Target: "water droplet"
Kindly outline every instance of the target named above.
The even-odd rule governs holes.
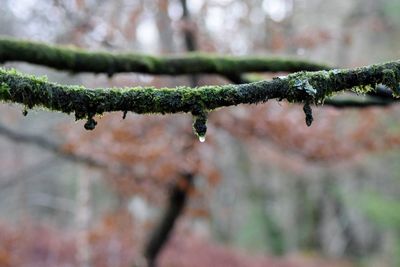
[[[203,143],[204,141],[205,143],[205,138],[206,140],[205,136],[199,136],[199,141]]]
[[[306,49],[300,48],[299,47],[296,51],[297,56],[298,55],[302,55],[300,56],[304,55],[306,51],[304,50]]]

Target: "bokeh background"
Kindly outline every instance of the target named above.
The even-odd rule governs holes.
[[[97,118],[99,124],[93,132],[84,130],[83,121],[74,122],[74,117],[36,109],[23,116],[24,106],[0,104],[0,266],[128,266],[142,262],[144,248],[168,201],[168,193],[185,172],[194,176],[194,184],[186,208],[158,260],[161,266],[277,266],[292,267],[315,266],[356,266],[391,267],[400,266],[400,153],[399,106],[339,110],[327,106],[315,108],[314,124],[306,128],[301,106],[271,100],[267,104],[226,108],[211,114],[206,142],[200,143],[191,130],[190,115],[147,116],[110,114]],[[293,56],[340,67],[352,67],[398,59],[400,55],[400,2],[396,0],[187,0],[188,13],[184,13],[181,0],[2,0],[0,7],[0,35],[96,50],[143,52],[157,55],[186,52],[190,50],[235,55]],[[220,84],[230,82],[216,75],[182,76],[154,76],[130,73],[113,75],[73,74],[27,64],[7,63],[5,67],[39,75],[47,75],[49,80],[65,84],[80,84],[90,87],[102,87],[148,85],[161,86]],[[106,167],[93,167],[82,161],[71,161],[71,157],[86,157],[106,163]],[[268,79],[278,74],[257,74],[257,78]],[[188,31],[192,39],[192,47],[185,41]]]

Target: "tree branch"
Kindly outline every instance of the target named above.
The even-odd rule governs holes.
[[[45,138],[40,136],[21,133],[17,131],[11,129],[0,123],[0,135],[1,135],[9,139],[19,143],[25,143],[35,145],[41,148],[49,151],[56,154],[65,159],[78,163],[89,165],[89,166],[105,168],[105,164],[96,160],[92,158],[79,155],[65,151],[61,146]]]
[[[181,20],[184,23],[183,28],[183,32],[186,50],[186,51],[191,52],[193,52],[197,50],[197,43],[196,36],[194,31],[190,25],[191,25],[190,14],[187,4],[187,0],[181,0],[181,6],[183,11],[182,15]],[[191,86],[193,87],[198,86],[199,82],[199,77],[196,75],[191,75],[190,79],[191,81]]]
[[[151,87],[119,88],[105,89],[101,88],[94,90],[85,88],[81,86],[67,86],[49,82],[44,78],[38,78],[34,76],[23,75],[14,70],[6,70],[0,69],[0,100],[23,104],[29,108],[39,106],[66,113],[75,113],[76,119],[88,119],[85,129],[94,129],[96,123],[93,118],[97,114],[101,114],[105,112],[120,111],[125,112],[129,111],[141,114],[155,114],[176,113],[180,112],[191,113],[195,116],[197,129],[205,129],[201,126],[206,123],[206,116],[208,112],[221,107],[243,104],[255,104],[272,99],[287,100],[291,102],[300,102],[306,105],[323,103],[326,98],[339,91],[350,89],[365,93],[371,91],[379,84],[383,84],[392,90],[394,95],[398,94],[400,78],[400,60],[392,62],[351,69],[311,72],[300,72],[271,80],[238,85],[206,86],[196,88],[184,87],[158,89]],[[306,108],[308,117],[310,122],[310,109]],[[197,132],[199,136],[205,134]]]
[[[189,173],[182,175],[181,180],[176,183],[172,189],[169,198],[168,206],[164,214],[155,229],[152,233],[146,246],[144,254],[147,261],[148,267],[152,267],[156,266],[156,260],[158,255],[162,248],[166,243],[174,227],[175,223],[179,216],[182,212],[185,206],[188,194],[188,191],[192,185],[193,178],[193,174]]]
[[[75,48],[50,45],[38,42],[24,41],[3,37],[0,41],[0,62],[21,61],[73,72],[82,72],[105,73],[109,75],[121,72],[136,72],[160,75],[201,74],[199,73],[219,74],[224,76],[234,83],[238,84],[249,83],[248,79],[244,78],[240,73],[251,72],[286,72],[326,70],[331,69],[329,66],[297,59],[283,59],[275,58],[218,56],[210,54],[204,54],[190,53],[186,55],[157,57],[147,55],[126,53],[114,54],[106,52],[91,52]],[[325,104],[339,108],[389,105],[395,101],[384,101],[372,100],[362,102],[358,101],[328,100]],[[393,99],[391,91],[384,88],[379,88],[367,94],[381,98]],[[187,40],[187,34],[185,30],[185,37]]]
[[[397,92],[400,79],[400,61],[394,61],[388,63],[359,68],[316,72],[301,72],[268,81],[263,81],[239,85],[205,86],[194,89],[188,87],[166,88],[157,89],[152,87],[118,88],[106,89],[102,88],[96,89],[87,89],[81,86],[67,86],[49,82],[44,78],[38,78],[34,76],[21,74],[14,70],[8,70],[0,69],[0,100],[24,104],[29,108],[39,106],[66,113],[75,113],[78,119],[85,118],[106,112],[117,111],[131,111],[139,114],[154,113],[162,114],[184,112],[197,112],[201,109],[212,110],[221,107],[242,104],[252,104],[266,101],[270,99],[286,99],[292,102],[301,102],[322,100],[333,93],[348,89],[355,89],[367,92],[373,89],[366,87],[382,83]]]
[[[378,97],[370,97],[370,96],[366,99],[359,99],[351,98],[347,99],[333,98],[328,99],[324,101],[324,105],[328,105],[337,108],[341,109],[342,108],[367,108],[375,106],[383,107],[388,106],[399,101],[394,100],[393,97],[390,99],[382,99]]]
[[[183,55],[165,56],[153,56],[141,54],[125,53],[117,53],[86,51],[78,48],[57,46],[36,42],[19,40],[8,38],[2,38],[0,41],[0,62],[25,62],[50,67],[59,70],[70,71],[76,73],[80,72],[103,73],[107,74],[111,76],[116,73],[133,72],[160,75],[206,74],[219,74],[224,75],[233,73],[256,72],[284,72],[307,71],[326,70],[331,68],[326,65],[309,62],[305,60],[257,57],[244,57],[220,56],[212,54],[198,53],[191,53]]]
[[[379,83],[375,88],[375,89],[366,93],[368,97],[365,99],[357,99],[353,97],[348,98],[344,99],[340,98],[328,98],[324,101],[324,105],[333,107],[341,109],[350,108],[365,108],[377,106],[388,106],[394,103],[398,103],[400,100],[393,96],[393,93],[391,89]],[[242,84],[252,82],[244,75],[236,74],[226,76],[227,79],[236,84]]]

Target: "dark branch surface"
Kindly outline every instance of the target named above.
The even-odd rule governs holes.
[[[188,195],[188,191],[192,185],[193,178],[193,174],[188,173],[181,176],[182,181],[175,184],[171,191],[167,208],[165,212],[160,221],[160,224],[156,226],[154,231],[150,237],[144,252],[145,257],[147,261],[149,267],[153,267],[156,266],[156,260],[158,255],[162,248],[166,243],[174,227],[175,223],[179,216],[182,212],[185,206],[187,199]]]
[[[103,73],[110,75],[117,73],[131,72],[161,75],[206,74],[219,74],[224,75],[233,73],[256,72],[288,72],[326,70],[331,68],[323,64],[312,63],[305,60],[257,57],[244,57],[222,56],[210,54],[194,53],[182,55],[166,56],[153,56],[141,54],[125,53],[93,52],[71,47],[55,46],[37,42],[25,41],[7,38],[0,38],[0,62],[25,62],[50,67],[59,70],[63,70],[77,73],[80,72]]]
[[[181,5],[183,12],[181,19],[184,25],[183,30],[184,39],[185,43],[186,51],[191,52],[193,52],[197,50],[197,42],[196,35],[193,29],[189,26],[187,26],[192,24],[192,22],[190,19],[190,13],[187,5],[187,1],[185,0],[181,0]],[[190,79],[191,81],[191,86],[193,87],[198,86],[199,82],[199,77],[196,75],[191,75]]]
[[[378,107],[382,107],[389,106],[394,103],[398,103],[398,101],[393,100],[393,96],[391,99],[383,99],[376,97],[369,97],[366,99],[354,99],[356,98],[344,99],[334,98],[325,100],[324,105],[328,105],[337,108],[341,109],[342,108],[361,108]]]

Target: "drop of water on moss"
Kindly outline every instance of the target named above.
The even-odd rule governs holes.
[[[205,142],[206,138],[205,136],[199,136],[199,140],[201,143]]]

